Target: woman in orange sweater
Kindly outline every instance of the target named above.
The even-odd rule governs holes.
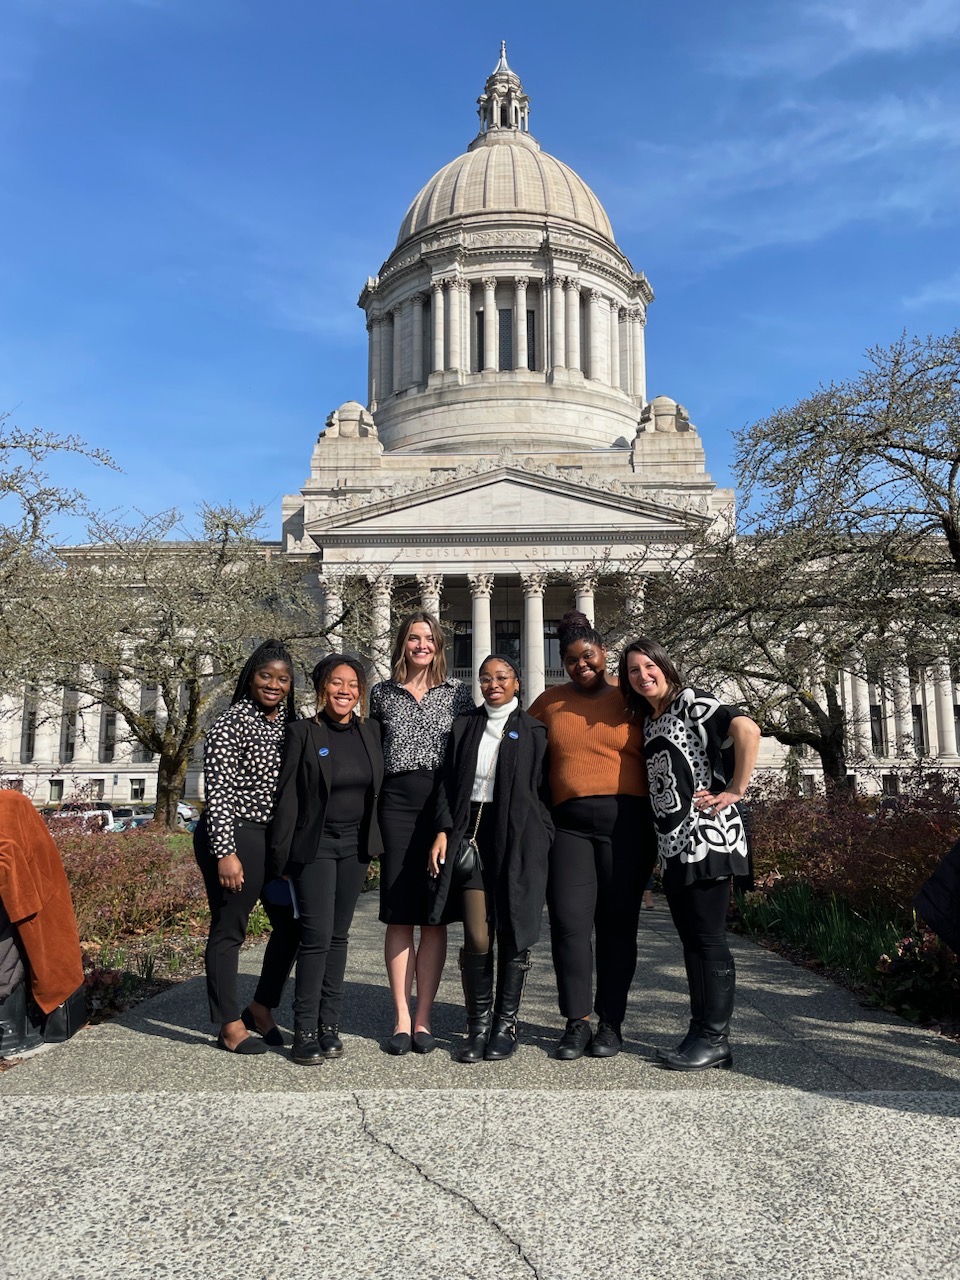
[[[642,894],[653,866],[656,846],[643,753],[642,724],[632,723],[619,688],[607,677],[607,653],[603,640],[583,613],[567,612],[558,628],[561,657],[571,681],[539,695],[529,712],[547,726],[550,781],[556,837],[551,850],[547,897],[560,1009],[568,1023],[556,1049],[556,1058],[573,1061],[588,1052],[595,1057],[613,1057],[620,1051],[626,1002],[637,962],[637,930]],[[594,998],[591,935],[596,930],[596,992]],[[591,1007],[599,1019],[595,1035],[590,1022]]]

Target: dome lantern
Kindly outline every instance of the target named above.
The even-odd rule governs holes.
[[[483,92],[478,99],[478,114],[480,118],[480,134],[484,135],[494,130],[511,130],[522,133],[529,133],[529,97],[523,93],[520,77],[508,66],[505,41],[501,41],[501,49],[498,64],[487,79]]]

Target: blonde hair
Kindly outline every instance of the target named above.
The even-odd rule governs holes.
[[[430,679],[434,685],[443,684],[447,677],[444,633],[438,620],[434,615],[426,611],[417,610],[404,617],[399,626],[391,660],[393,681],[404,685],[409,677],[405,648],[412,627],[418,623],[426,623],[430,628],[435,651],[430,670]]]

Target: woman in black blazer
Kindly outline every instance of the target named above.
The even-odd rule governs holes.
[[[438,785],[437,824],[439,832],[429,852],[429,870],[436,888],[429,922],[434,925],[461,918],[464,922],[464,945],[459,958],[469,1028],[457,1056],[461,1062],[508,1059],[516,1047],[518,1013],[529,962],[529,948],[537,941],[545,898],[548,854],[554,835],[546,783],[547,728],[519,708],[520,673],[510,659],[496,654],[484,660],[478,676],[484,704],[455,721]],[[463,839],[475,832],[482,864],[465,883],[454,884],[455,855]],[[498,965],[496,1004],[493,1000],[493,938],[497,937]]]
[[[341,1057],[344,1049],[338,1033],[350,926],[369,863],[383,848],[377,817],[377,799],[384,775],[379,725],[356,714],[366,695],[366,676],[359,659],[334,653],[317,664],[311,676],[317,693],[317,712],[312,719],[295,721],[288,727],[271,831],[273,868],[290,880],[300,917],[300,948],[296,972],[293,1061],[302,1065],[319,1065],[324,1059]]]

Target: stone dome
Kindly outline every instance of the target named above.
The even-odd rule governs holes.
[[[583,225],[613,243],[612,226],[598,198],[578,174],[556,158],[542,151],[531,135],[507,131],[482,134],[468,151],[446,165],[428,181],[411,203],[400,229],[397,245],[449,219],[504,213],[568,220]]]

